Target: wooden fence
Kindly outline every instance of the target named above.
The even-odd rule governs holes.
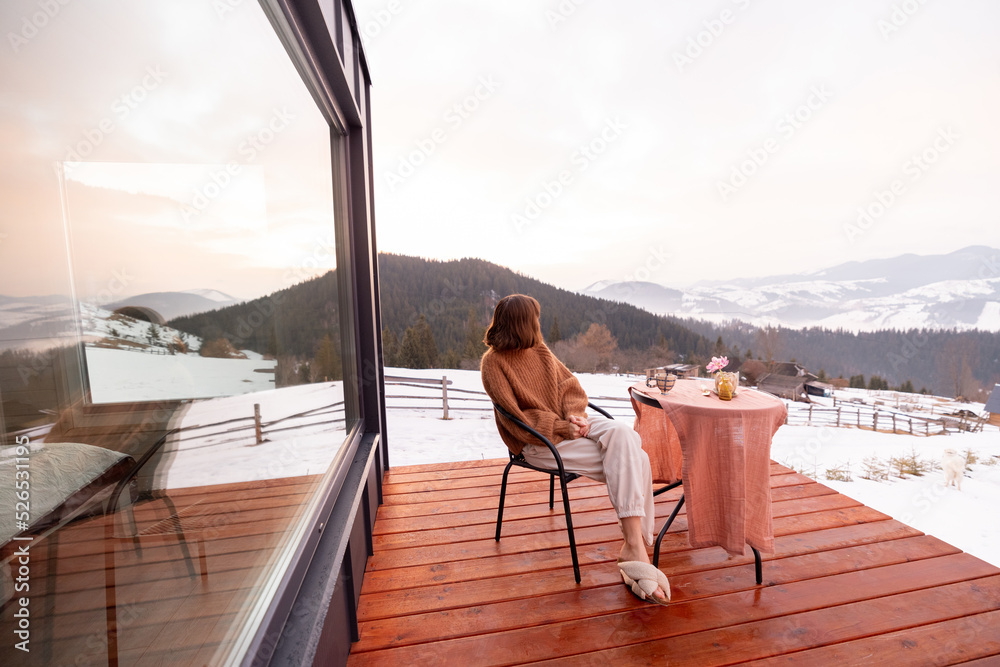
[[[815,404],[789,403],[786,424],[816,426],[851,427],[876,431],[927,436],[978,430],[982,426],[981,420],[941,415],[934,417],[926,417],[914,414],[900,412],[866,404],[841,404],[834,407],[823,407]]]
[[[832,407],[786,401],[789,409],[785,424],[857,428],[891,433],[927,436],[975,430],[982,427],[978,420],[945,416],[927,417],[864,404],[845,403]],[[450,387],[454,383],[445,376],[439,378],[418,378],[399,376],[385,376],[385,385],[421,389],[420,394],[386,394],[386,408],[391,409],[410,409],[441,410],[443,419],[449,419],[451,411],[491,411],[493,405],[485,392]],[[628,397],[591,397],[591,401],[617,418],[633,417],[633,412]]]
[[[414,388],[424,390],[420,393],[400,394],[386,392],[386,409],[411,409],[442,410],[442,419],[449,419],[451,411],[492,411],[492,402],[484,391],[469,390],[450,387],[454,383],[445,376],[439,378],[418,378],[386,375],[385,386]],[[629,397],[590,397],[591,402],[606,410],[615,417],[633,416]]]

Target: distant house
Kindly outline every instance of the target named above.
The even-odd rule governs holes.
[[[800,401],[806,401],[806,395],[805,378],[800,376],[791,376],[772,372],[762,376],[758,380],[757,388],[762,391],[766,392],[785,399]]]
[[[771,369],[771,373],[786,376],[804,376],[808,375],[813,378],[817,377],[808,372],[804,367],[795,362],[775,362]]]
[[[989,415],[988,423],[993,425],[1000,426],[1000,384],[997,384],[993,389],[985,405],[985,410]]]
[[[757,388],[780,397],[798,401],[809,402],[808,396],[816,396],[825,397],[832,396],[833,389],[832,385],[820,381],[817,376],[809,372],[802,366],[794,362],[777,362],[773,367],[771,372],[761,376],[758,380]]]
[[[817,379],[817,380],[806,382],[805,387],[807,395],[823,397],[832,397],[834,388],[832,384],[822,382]]]
[[[679,378],[684,378],[699,377],[699,366],[688,364],[671,364],[664,367],[667,372],[673,374]]]

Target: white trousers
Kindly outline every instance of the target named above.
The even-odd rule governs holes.
[[[648,546],[654,543],[654,525],[655,513],[651,471],[648,456],[641,446],[641,439],[629,423],[622,421],[610,420],[602,416],[589,416],[590,431],[587,437],[561,441],[555,446],[561,457],[566,471],[576,473],[607,485],[609,497],[619,519],[636,516],[641,517],[642,536]],[[528,462],[543,467],[556,467],[555,459],[546,445],[524,445],[522,453]]]

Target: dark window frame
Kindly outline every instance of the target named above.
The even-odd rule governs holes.
[[[351,289],[353,334],[354,350],[345,349],[345,354],[354,354],[359,421],[349,433],[317,493],[319,498],[314,515],[303,520],[304,532],[294,556],[277,584],[269,606],[244,632],[230,656],[228,664],[343,664],[357,635],[356,611],[367,557],[372,554],[372,530],[377,509],[382,500],[381,478],[388,465],[385,436],[384,372],[381,360],[381,322],[374,213],[369,96],[370,78],[356,22],[349,0],[261,0],[262,6],[317,103],[331,124],[331,148],[345,155],[340,183],[332,184],[346,191],[346,219],[337,219],[339,279],[344,289]],[[340,41],[346,33],[351,35],[353,57],[346,63]],[[332,25],[324,11],[335,13]]]

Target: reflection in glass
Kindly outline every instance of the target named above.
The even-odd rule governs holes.
[[[340,290],[337,227],[344,215],[343,146],[313,101],[261,8],[253,3],[208,3],[192,0],[135,3],[122,0],[95,0],[83,12],[71,6],[17,53],[17,63],[4,60],[1,122],[8,138],[0,187],[17,224],[2,230],[0,272],[0,515],[17,502],[19,470],[29,470],[32,508],[26,522],[0,519],[0,633],[11,638],[18,624],[17,549],[30,544],[31,653],[20,652],[7,640],[0,647],[0,664],[130,664],[140,661],[218,663],[232,650],[234,638],[258,618],[300,537],[317,488],[358,417],[353,365],[349,290]],[[0,9],[4,26],[38,10],[35,1],[16,0]]]

